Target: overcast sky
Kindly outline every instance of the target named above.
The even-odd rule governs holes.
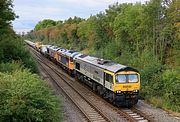
[[[108,9],[108,5],[111,5],[117,2],[122,3],[128,3],[143,2],[148,0],[14,0],[13,5],[14,3],[14,9],[15,13],[20,17],[13,22],[13,27],[16,32],[21,32],[25,31],[26,32],[33,29],[36,24],[40,21],[44,19],[63,20],[67,19],[70,17],[79,16],[77,17],[87,18],[91,15],[94,15],[100,12],[100,11],[104,11],[107,7]]]

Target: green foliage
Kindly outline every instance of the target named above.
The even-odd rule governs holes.
[[[166,102],[165,101],[165,105],[166,107],[178,112],[180,112],[180,105],[179,100],[180,102],[180,96],[179,98],[180,94],[180,69],[178,66],[178,68],[170,70],[166,70],[162,75],[162,79],[164,83],[164,95],[163,95]],[[173,103],[173,107],[172,105]]]
[[[70,16],[70,18],[64,21],[64,23],[71,24],[77,23],[75,24],[77,24],[83,21],[85,19],[79,18],[81,17],[74,16],[72,19]]]
[[[33,72],[37,72],[37,68],[36,63],[33,58],[30,54],[28,50],[24,47],[24,43],[23,40],[18,37],[14,37],[10,36],[7,39],[7,37],[2,40],[4,41],[0,41],[0,62],[11,62],[12,60],[17,61],[23,62],[22,63],[23,65],[28,68]]]
[[[23,68],[19,62],[14,62],[14,61],[11,63],[1,63],[0,66],[0,72],[6,72],[4,73],[8,72],[12,72],[18,69],[19,69],[19,70]]]
[[[161,75],[161,79],[155,82],[156,84],[152,85],[152,87],[148,89],[148,86],[146,86],[146,90],[151,90],[153,93],[157,95],[152,95],[152,93],[146,94],[144,95],[149,98],[148,101],[149,101],[155,105],[157,107],[163,108],[170,109],[177,112],[180,112],[180,102],[179,104],[180,98],[179,99],[180,93],[180,71],[179,67],[175,69],[173,69],[165,70],[162,75],[160,74],[158,75]],[[154,88],[158,88],[157,87],[156,83],[160,81],[161,81],[159,85],[161,85],[162,86],[157,89]],[[153,92],[156,90],[158,92]]]
[[[159,60],[155,57],[153,57],[153,54],[147,50],[141,55],[141,56],[139,60],[137,58],[136,60],[139,65],[142,65],[140,66],[142,79],[141,85],[142,83],[142,90],[141,94],[145,97],[147,97],[147,98],[152,95],[152,96],[156,95],[154,96],[162,95],[163,93],[162,91],[163,87],[163,83],[161,79],[161,71],[163,67],[162,66],[162,65]]]
[[[115,38],[118,42],[119,40],[119,44],[121,47],[121,49],[125,49],[124,48],[130,52],[136,51],[139,52],[142,50],[141,40],[142,42],[143,38],[142,34],[144,30],[143,29],[141,26],[142,21],[143,17],[142,19],[143,6],[141,4],[131,5],[133,4],[129,4],[122,8],[123,15],[122,13],[119,13],[117,17],[115,18],[114,25],[114,31],[116,36]]]
[[[16,61],[22,62],[22,63],[25,67],[30,68],[31,71],[36,72],[37,72],[36,64],[32,57],[30,56],[29,52],[25,49],[23,40],[15,34],[11,27],[11,21],[15,19],[16,17],[16,16],[12,9],[13,8],[12,1],[13,0],[1,0],[0,3],[0,63],[5,62],[12,62],[13,60]]]
[[[50,90],[45,82],[41,80],[37,75],[30,73],[33,72],[37,72],[36,62],[34,61],[29,52],[24,45],[24,41],[13,32],[11,25],[11,21],[16,18],[15,14],[12,9],[13,5],[12,4],[12,0],[0,0],[0,97],[0,122],[18,122],[35,121],[54,122],[58,122],[62,119],[60,111],[59,100],[53,95],[52,95]],[[58,22],[58,26],[59,24],[61,22]],[[30,69],[25,69],[25,67]]]
[[[48,19],[46,19],[44,20],[39,22],[35,27],[35,29],[36,31],[41,29],[51,27],[56,25],[57,24],[56,21]],[[59,22],[58,21],[58,23],[59,23]]]
[[[22,121],[20,122],[32,121],[57,122],[61,120],[63,118],[60,118],[59,101],[55,96],[51,94],[51,92],[48,87],[37,75],[31,73],[27,70],[19,70],[15,69],[17,70],[11,72],[11,73],[0,73],[0,121],[12,121],[17,122]]]
[[[0,33],[1,35],[5,33],[7,33],[10,28],[11,21],[15,19],[16,17],[16,16],[12,9],[13,5],[12,4],[12,0],[1,0],[0,3]],[[1,37],[0,39],[1,41]]]
[[[180,38],[180,21],[179,14],[180,4],[179,0],[151,0],[144,4],[139,3],[133,4],[121,4],[115,3],[114,5],[110,5],[108,9],[105,10],[105,12],[101,12],[96,15],[90,16],[88,19],[84,20],[77,17],[67,19],[59,26],[38,30],[40,31],[35,30],[25,36],[31,39],[37,40],[41,40],[44,42],[58,45],[65,48],[72,48],[78,51],[82,51],[84,53],[94,55],[103,58],[112,60],[119,63],[137,68],[141,73],[142,80],[141,81],[141,95],[147,100],[159,107],[168,108],[173,109],[171,110],[179,111],[179,108],[174,110],[178,103],[176,94],[174,90],[178,91],[178,85],[176,85],[178,80],[176,80],[177,74],[175,73],[177,70],[173,71],[174,75],[170,74],[169,70],[174,69],[179,66],[180,52],[179,48]],[[168,81],[173,81],[172,85]],[[169,88],[166,86],[170,86]]]

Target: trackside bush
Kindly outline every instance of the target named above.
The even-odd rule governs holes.
[[[5,35],[3,41],[0,41],[0,60],[1,64],[3,62],[7,63],[6,62],[18,61],[21,62],[21,63],[24,67],[29,68],[31,72],[37,73],[38,69],[37,71],[37,66],[35,61],[32,56],[31,56],[29,52],[24,46],[24,42],[20,37],[16,36],[14,37],[6,35],[6,37]]]
[[[180,94],[180,68],[175,68],[177,69],[170,70],[166,70],[162,75],[162,79],[164,83],[164,101],[168,101],[167,102],[163,102],[165,103],[164,106],[164,107],[175,111],[180,112],[180,96],[179,98]]]
[[[12,121],[16,122],[37,121],[50,122],[54,122],[61,121],[60,111],[59,100],[55,95],[52,95],[52,93],[47,86],[44,81],[40,80],[40,78],[35,74],[30,73],[27,69],[21,69],[19,70],[12,70],[14,71],[7,73],[3,72],[5,73],[0,72],[0,121],[3,122],[8,122]]]
[[[20,63],[16,61],[17,62],[13,61],[10,63],[1,63],[0,66],[0,72],[6,72],[4,73],[11,72],[12,72],[18,69],[19,69],[19,70],[23,68]]]

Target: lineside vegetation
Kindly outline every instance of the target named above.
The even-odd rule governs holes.
[[[58,122],[62,120],[62,116],[60,104],[60,98],[54,95],[52,91],[48,86],[46,82],[41,80],[39,76],[34,73],[38,73],[36,62],[31,56],[28,50],[26,49],[22,38],[15,34],[16,33],[12,30],[11,23],[17,17],[13,11],[12,4],[12,0],[1,0],[0,3],[0,121],[3,122],[7,121],[8,122],[22,122],[33,121],[54,122]]]

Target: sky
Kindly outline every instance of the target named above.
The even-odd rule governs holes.
[[[87,18],[91,15],[95,15],[98,13],[103,11],[108,8],[108,6],[113,4],[117,2],[120,3],[132,3],[141,2],[143,3],[148,0],[14,0],[13,3],[14,7],[13,9],[15,13],[20,17],[16,19],[16,20],[12,22],[13,28],[17,33],[27,32],[33,29],[38,22],[44,19],[63,20],[65,20],[71,17],[77,16],[83,18]]]

